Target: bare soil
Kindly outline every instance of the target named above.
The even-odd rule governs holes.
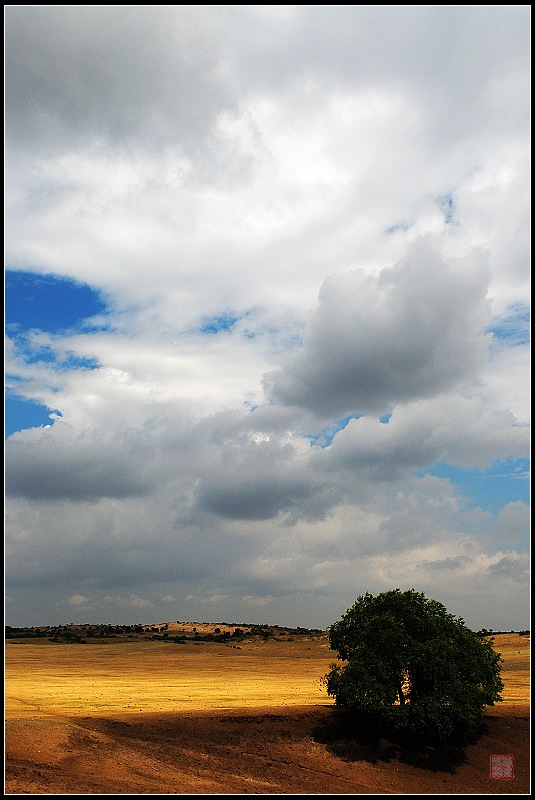
[[[352,731],[344,714],[337,710],[318,683],[335,656],[321,638],[244,643],[240,648],[214,644],[203,646],[137,641],[90,645],[59,645],[48,642],[6,645],[5,794],[530,794],[529,639],[512,634],[496,637],[495,648],[503,655],[504,702],[488,709],[480,738],[465,748],[412,748],[383,740],[371,741],[364,731]],[[514,759],[514,778],[506,780],[490,777],[490,756],[511,755]]]

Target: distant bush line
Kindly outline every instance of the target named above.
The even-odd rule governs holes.
[[[222,631],[220,627],[215,627],[212,633],[200,634],[194,626],[189,632],[173,635],[168,631],[168,623],[158,626],[144,625],[140,624],[132,625],[91,624],[77,625],[71,624],[56,626],[22,627],[5,626],[5,640],[40,639],[46,638],[57,643],[87,644],[89,640],[97,641],[105,639],[122,637],[165,641],[179,644],[209,642],[227,643],[241,641],[247,637],[266,641],[271,638],[284,636],[287,640],[296,636],[325,634],[323,630],[298,627],[294,628],[281,627],[277,625],[247,625],[243,627],[235,627],[233,631]],[[234,627],[225,623],[220,623],[221,626]]]

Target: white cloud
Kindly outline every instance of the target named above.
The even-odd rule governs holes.
[[[79,594],[75,594],[70,597],[66,601],[68,605],[77,606],[84,606],[89,602],[90,598]]]

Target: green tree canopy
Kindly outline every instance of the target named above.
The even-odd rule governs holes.
[[[359,596],[352,607],[328,629],[331,649],[336,650],[343,664],[332,664],[329,673],[322,679],[328,694],[334,697],[337,706],[347,709],[362,719],[393,732],[411,733],[440,740],[465,738],[473,735],[480,725],[484,707],[501,700],[503,685],[500,675],[500,654],[494,651],[491,641],[483,639],[466,627],[463,619],[450,614],[442,604],[413,589],[404,592],[396,589],[373,596],[369,593]]]

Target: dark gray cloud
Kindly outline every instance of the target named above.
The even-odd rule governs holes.
[[[510,578],[515,582],[522,583],[526,583],[530,581],[530,574],[529,565],[525,563],[519,563],[518,558],[513,558],[506,556],[490,567],[491,573],[497,577],[506,578]]]
[[[167,583],[194,584],[200,581],[218,580],[224,563],[226,571],[249,551],[245,542],[221,541],[198,528],[170,528],[165,531],[165,537],[154,535],[154,531],[132,526],[131,531],[119,530],[108,520],[110,527],[106,526],[105,516],[96,511],[91,518],[96,531],[85,531],[81,541],[77,542],[74,534],[68,536],[68,546],[57,547],[58,532],[53,530],[44,522],[40,541],[34,543],[31,554],[10,551],[10,568],[6,577],[9,590],[27,587],[61,586],[67,582],[74,587],[88,585],[101,591],[111,587],[116,591],[153,582],[157,585]],[[69,509],[63,506],[66,513],[70,515]]]
[[[216,27],[205,24],[201,6],[195,12],[192,7],[156,6],[148,14],[146,6],[11,6],[6,9],[6,133],[11,148],[66,150],[79,145],[90,146],[99,140],[128,147],[135,142],[160,146],[171,141],[180,141],[192,149],[211,127],[218,112],[229,105],[228,87],[218,73],[221,50]]]
[[[200,507],[222,516],[237,519],[249,519],[264,520],[274,518],[278,513],[291,510],[296,504],[305,502],[312,492],[312,488],[307,482],[299,483],[288,476],[288,480],[281,478],[276,481],[263,482],[257,481],[251,482],[244,474],[231,482],[226,482],[200,489],[198,494]]]
[[[57,429],[41,432],[37,440],[27,433],[15,434],[5,444],[5,489],[7,495],[44,501],[64,499],[81,502],[86,501],[96,501],[102,498],[121,498],[136,497],[146,493],[151,482],[146,471],[146,464],[137,460],[135,452],[129,452],[119,440],[105,443],[74,436],[70,430],[66,435],[57,435]]]
[[[453,265],[442,258],[432,239],[424,238],[413,244],[407,257],[393,268],[384,269],[376,277],[357,271],[327,277],[320,291],[318,308],[305,338],[303,349],[292,356],[285,368],[266,375],[264,381],[267,390],[280,403],[304,407],[322,417],[335,417],[355,413],[381,415],[391,411],[395,405],[417,398],[431,397],[466,382],[477,381],[487,342],[482,333],[489,312],[485,301],[488,282],[488,274],[483,253]]]
[[[265,520],[274,518],[280,513],[291,513],[306,507],[312,495],[318,488],[296,444],[292,443],[286,431],[276,430],[279,424],[276,412],[270,421],[270,415],[261,412],[259,421],[262,426],[260,430],[256,427],[256,415],[220,414],[201,424],[198,431],[207,437],[207,448],[204,452],[206,462],[198,465],[199,480],[195,492],[198,508],[225,518],[247,520]]]

